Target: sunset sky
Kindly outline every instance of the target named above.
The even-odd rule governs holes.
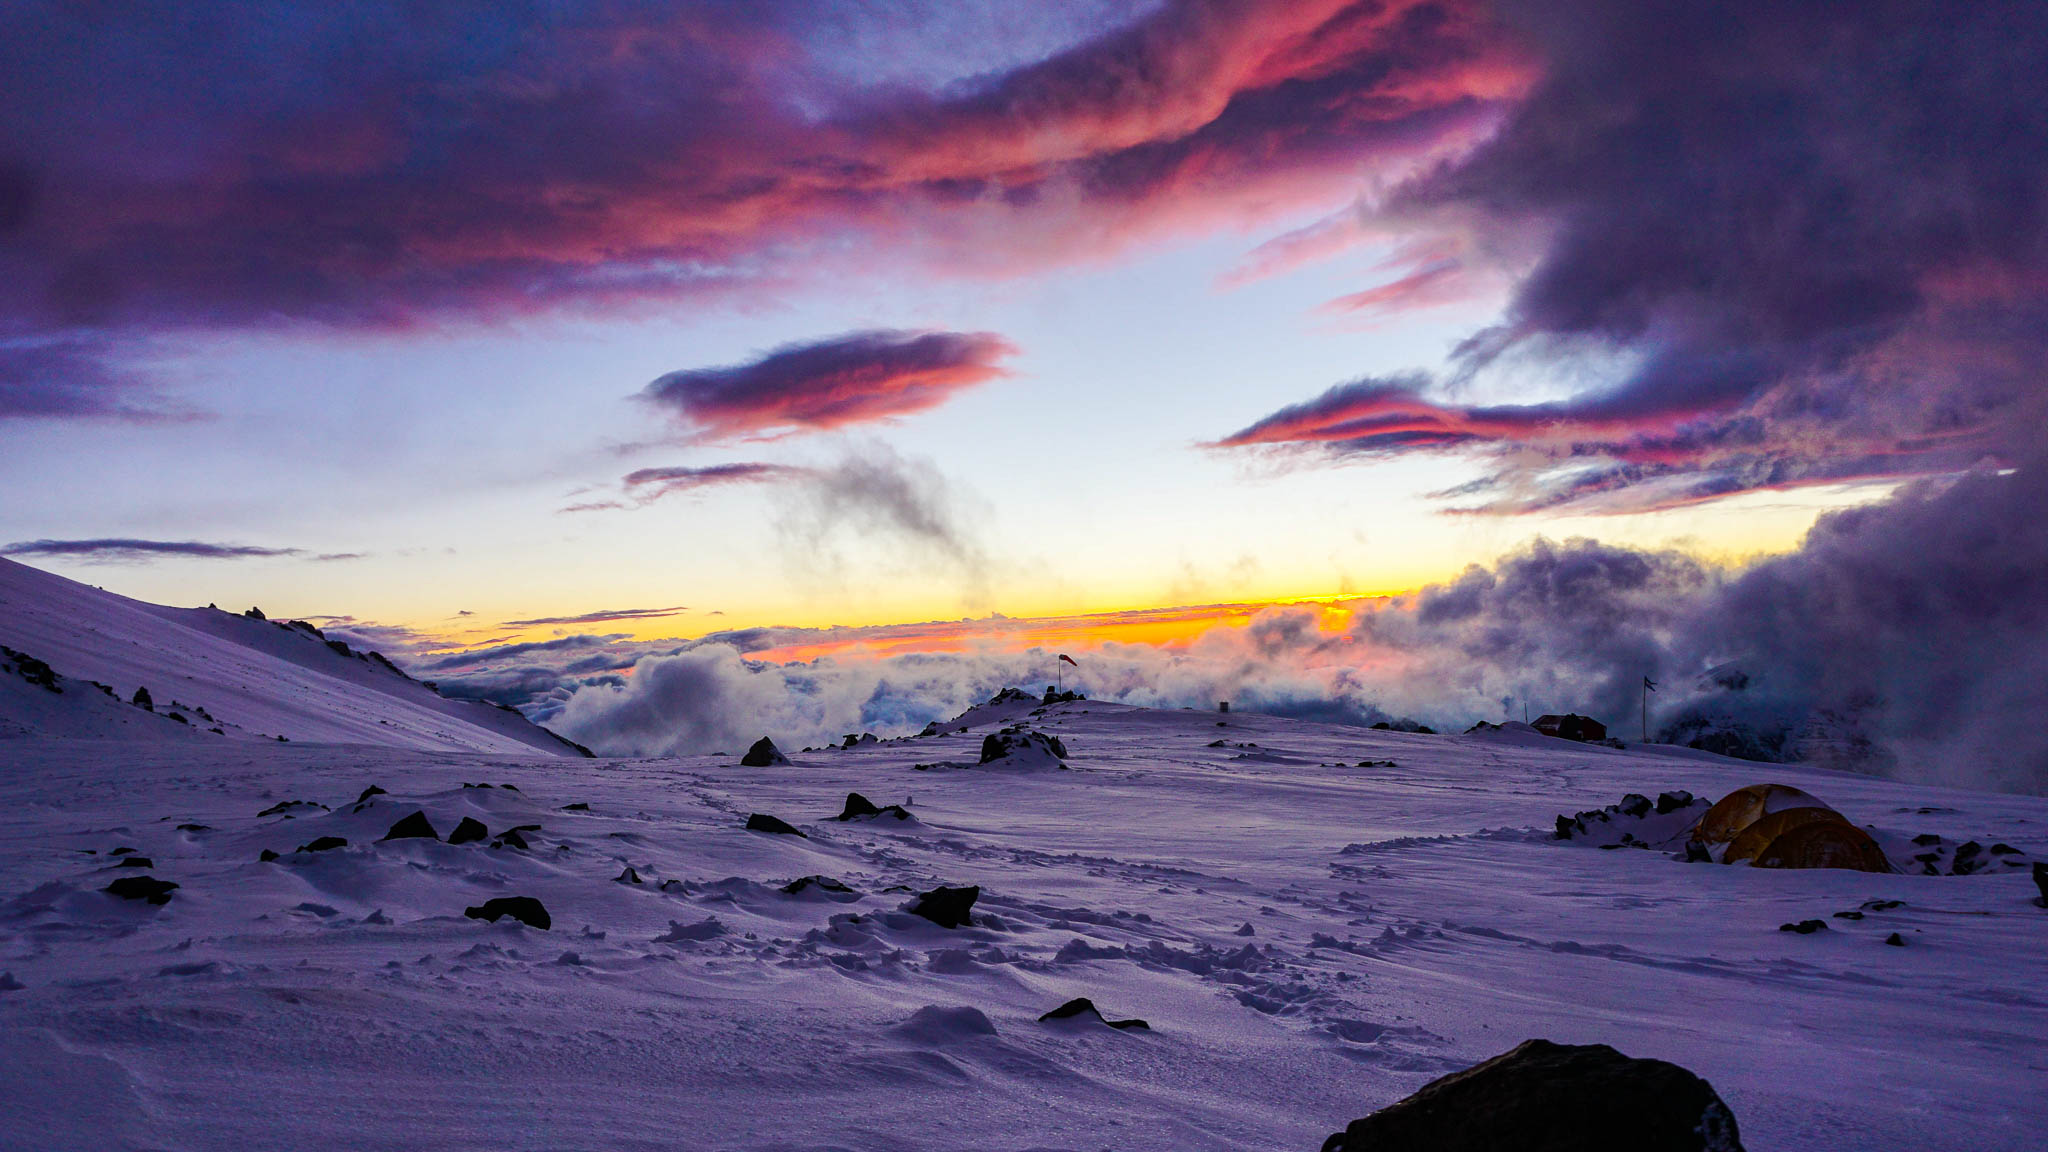
[[[1037,617],[1394,593],[1449,579],[1541,536],[1683,552],[1728,565],[1795,547],[1820,510],[1882,499],[1903,481],[2013,463],[2040,424],[2042,104],[2017,90],[2042,15],[2026,5],[1972,5],[1966,20],[1917,4],[1670,4],[1157,0],[507,4],[6,7],[0,35],[0,484],[0,542],[14,558],[150,600],[342,618],[471,645],[597,631],[646,639],[739,629]],[[1101,635],[1184,639],[1233,608]]]

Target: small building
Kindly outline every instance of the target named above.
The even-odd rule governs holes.
[[[1539,718],[1531,725],[1539,732],[1548,736],[1585,742],[1594,742],[1606,740],[1607,730],[1603,724],[1589,717],[1577,714],[1549,714]]]

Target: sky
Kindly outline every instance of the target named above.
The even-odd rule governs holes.
[[[1301,601],[1353,605],[1318,626],[1387,654],[1374,614],[1572,541],[1701,565],[1716,593],[1762,563],[1811,560],[1817,521],[1880,532],[1886,513],[1974,476],[2027,484],[2041,429],[2048,151],[2048,16],[2035,4],[1441,0],[1082,0],[1078,2],[249,4],[198,9],[23,1],[0,21],[0,553],[150,601],[265,608],[355,628],[407,657],[599,636],[638,661],[651,643],[786,632],[737,652],[794,659],[1053,642],[1190,645]],[[1678,652],[1667,640],[1637,663],[1691,678],[1734,649]]]

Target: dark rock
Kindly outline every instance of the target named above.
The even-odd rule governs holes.
[[[882,810],[861,794],[856,792],[852,792],[847,795],[842,812],[834,819],[844,822],[858,817],[878,814]]]
[[[206,825],[195,823],[184,823],[175,826],[175,830],[182,832],[195,833],[200,833],[211,831],[211,827]]]
[[[150,904],[160,906],[168,903],[171,898],[171,892],[180,887],[177,883],[146,876],[130,876],[117,879],[110,883],[103,890],[119,898],[135,900],[145,900]]]
[[[561,811],[574,811],[585,812],[590,811],[590,805],[586,802],[577,802],[562,806]]]
[[[373,784],[362,791],[354,803],[361,804],[375,796],[389,794],[379,786]]]
[[[1043,733],[1007,729],[985,736],[980,755],[980,763],[986,764],[1019,752],[1035,748],[1040,749],[1061,760],[1067,759],[1068,751],[1058,737]]]
[[[345,838],[334,836],[322,836],[302,846],[297,851],[314,853],[346,847],[349,843]]]
[[[910,813],[900,805],[877,806],[859,793],[849,793],[842,812],[832,819],[843,822],[858,818],[877,817],[892,817],[898,820],[910,820]]]
[[[1690,792],[1682,790],[1661,792],[1656,801],[1655,810],[1660,815],[1688,807],[1693,803],[1694,798]]]
[[[127,868],[153,868],[153,861],[149,858],[136,855],[131,855],[121,859],[116,866]]]
[[[488,828],[485,824],[471,817],[464,817],[449,835],[446,842],[450,844],[459,844],[482,841],[489,838]]]
[[[259,855],[259,862],[271,862],[280,858],[280,854],[273,850],[265,849]]]
[[[1800,934],[1811,934],[1827,930],[1827,925],[1823,920],[1815,919],[1809,919],[1794,923],[1786,923],[1781,925],[1779,931],[1784,932],[1792,932]]]
[[[131,846],[120,846],[110,850],[108,855],[117,857],[135,854],[138,850]]]
[[[514,828],[502,833],[490,846],[494,848],[510,847],[520,850],[528,850],[530,846],[523,836],[520,828]]]
[[[2041,895],[2039,901],[2044,907],[2048,907],[2048,862],[2035,861],[2032,866],[2032,877]]]
[[[1834,918],[1856,921],[1861,921],[1865,916],[1864,912],[1851,910],[1838,912],[1833,914]]]
[[[625,884],[642,884],[643,880],[634,868],[628,864],[619,876],[615,878],[615,882]]]
[[[970,912],[980,893],[979,886],[954,887],[940,886],[917,897],[907,910],[942,927],[952,928],[972,925]]]
[[[1925,847],[1940,844],[1943,838],[1937,834],[1928,833],[1915,836],[1912,842],[1916,845]]]
[[[1113,1028],[1123,1030],[1149,1030],[1149,1024],[1141,1019],[1111,1020],[1103,1016],[1089,998],[1074,998],[1037,1018],[1042,1022],[1079,1018],[1092,1019]]]
[[[440,838],[423,811],[416,811],[394,823],[380,841],[410,838],[424,838],[438,841]]]
[[[1708,1083],[1679,1066],[1658,1060],[1632,1059],[1605,1045],[1567,1046],[1537,1038],[1473,1067],[1436,1080],[1405,1099],[1352,1123],[1324,1143],[1323,1152],[1382,1152],[1416,1150],[1435,1152],[1584,1152],[1623,1148],[1635,1152],[1742,1152],[1735,1117]]]
[[[149,711],[154,711],[152,698],[146,687],[139,686],[130,701],[133,705]]]
[[[1696,840],[1690,840],[1685,846],[1685,862],[1712,862],[1712,855],[1706,845]]]
[[[9,972],[0,972],[0,992],[23,990],[26,986]]]
[[[1884,942],[1890,946],[1902,947],[1906,946],[1906,941],[1901,934],[1897,932],[1892,932]]]
[[[820,875],[807,875],[779,888],[782,893],[790,895],[799,895],[813,888],[831,896],[858,897],[852,888],[833,878]]]
[[[257,813],[258,818],[281,814],[290,816],[295,810],[304,809],[310,809],[327,810],[325,805],[310,801],[289,800],[278,803]]]
[[[1638,818],[1648,815],[1653,809],[1652,803],[1647,796],[1632,793],[1625,795],[1617,807],[1621,814]]]
[[[480,906],[465,908],[465,916],[494,922],[508,916],[529,926],[544,930],[551,929],[551,918],[540,901],[531,897],[493,897]]]
[[[1253,926],[1246,922],[1233,932],[1235,936],[1246,937],[1255,935],[1256,931]]]
[[[806,834],[776,817],[759,813],[754,813],[749,815],[745,825],[746,830],[778,834],[794,835],[803,838],[807,838]]]
[[[764,736],[752,745],[749,750],[741,759],[741,765],[748,767],[765,767],[791,764],[789,760],[776,746],[770,738]]]

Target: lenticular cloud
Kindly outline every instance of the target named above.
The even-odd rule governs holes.
[[[866,331],[815,342],[786,345],[746,364],[671,372],[648,385],[641,397],[692,426],[695,441],[708,441],[822,431],[890,419],[936,407],[958,391],[1007,375],[998,362],[1016,352],[1015,346],[993,333]]]

